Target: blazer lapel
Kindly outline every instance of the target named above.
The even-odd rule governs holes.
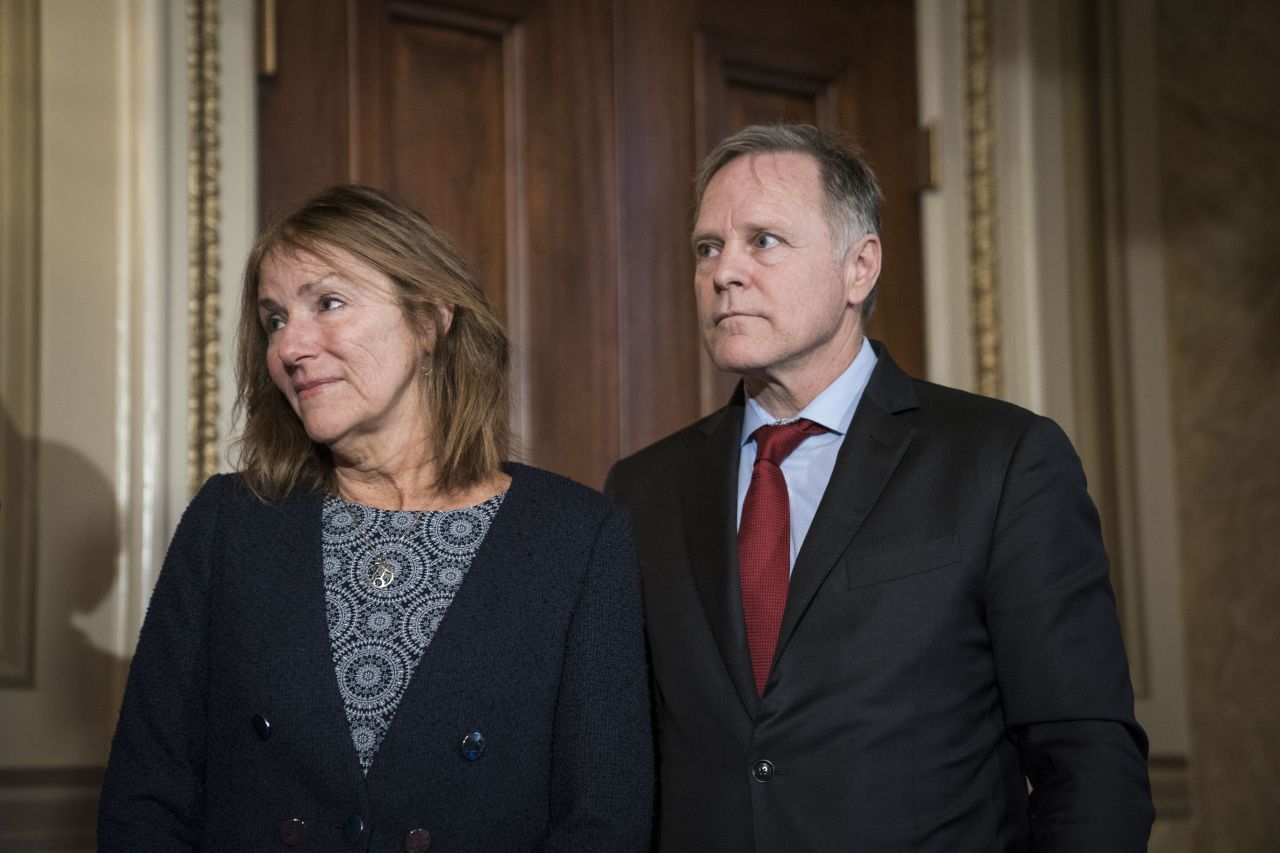
[[[422,750],[413,743],[423,738],[451,739],[458,743],[466,733],[451,717],[467,704],[467,696],[458,694],[458,685],[481,684],[492,678],[492,660],[475,650],[476,639],[491,634],[493,624],[519,626],[521,597],[512,594],[510,577],[513,566],[540,564],[535,554],[538,519],[544,519],[537,494],[529,491],[520,466],[507,463],[503,469],[513,478],[502,504],[426,648],[418,660],[366,778],[372,790],[401,784],[417,772],[414,764]]]
[[[872,509],[913,439],[915,430],[895,417],[895,413],[919,407],[909,380],[883,347],[873,342],[878,356],[878,362],[839,452],[832,475],[796,561],[793,571],[775,653],[775,664],[817,591]]]
[[[317,492],[291,496],[276,506],[276,552],[272,562],[281,576],[270,599],[264,602],[275,629],[271,642],[279,643],[292,679],[289,683],[305,685],[304,692],[296,697],[299,729],[327,740],[328,748],[317,751],[319,759],[324,761],[326,778],[357,782],[361,777],[358,759],[337,680],[328,626],[323,571],[321,515],[324,497]]]
[[[682,490],[684,525],[690,570],[722,659],[745,708],[752,714],[757,702],[746,637],[737,564],[736,529],[736,492],[744,398],[740,384],[728,406],[704,425],[705,444],[685,472]]]

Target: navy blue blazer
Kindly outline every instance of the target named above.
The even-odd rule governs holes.
[[[594,491],[543,471],[511,464],[511,487],[461,587],[419,663],[367,777],[362,775],[336,681],[325,610],[321,557],[321,495],[304,493],[270,506],[253,499],[236,476],[215,476],[201,490],[182,519],[154,592],[133,662],[100,802],[100,851],[245,851],[286,849],[395,851],[420,849],[429,832],[431,851],[638,850],[648,849],[653,781],[650,713],[637,571],[623,515]],[[485,737],[481,755],[464,756],[463,741],[474,730]]]
[[[653,673],[659,754],[658,842],[662,851],[995,851],[1000,850],[1143,851],[1153,816],[1145,760],[1146,740],[1133,715],[1133,697],[1096,512],[1088,497],[1081,467],[1065,435],[1050,421],[1008,404],[908,378],[877,343],[878,359],[794,568],[771,673],[762,697],[756,696],[745,634],[737,566],[735,522],[742,388],[727,407],[615,465],[605,491],[630,511],[641,563]]]

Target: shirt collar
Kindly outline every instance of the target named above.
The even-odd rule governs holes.
[[[878,360],[868,339],[864,336],[859,351],[851,363],[839,376],[798,413],[797,418],[806,418],[836,434],[843,435],[847,432],[859,401]],[[744,446],[759,426],[778,422],[754,397],[748,397],[745,409],[740,441]]]

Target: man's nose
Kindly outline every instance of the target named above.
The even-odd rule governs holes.
[[[724,245],[714,260],[715,264],[712,273],[712,282],[717,290],[722,290],[734,287],[742,287],[746,282],[747,276],[748,254],[745,249],[734,242],[729,242]]]

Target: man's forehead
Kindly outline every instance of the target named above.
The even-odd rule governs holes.
[[[731,162],[729,166],[739,163],[743,165],[758,182],[818,178],[819,166],[817,160],[811,155],[801,152],[782,151],[780,152],[767,152],[742,156]]]
[[[783,185],[816,185],[820,178],[820,168],[817,160],[807,153],[784,151],[743,155],[729,162],[716,173],[708,185],[708,192],[717,181],[748,181],[764,187]]]
[[[811,155],[795,152],[767,152],[738,157],[721,168],[708,183],[699,208],[700,215],[711,207],[719,207],[726,204],[734,206],[781,205],[790,208],[821,207],[822,195],[818,162]]]

